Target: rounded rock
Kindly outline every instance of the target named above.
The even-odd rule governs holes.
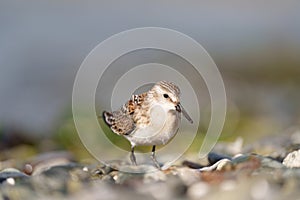
[[[292,152],[287,155],[283,161],[283,165],[287,166],[285,167],[294,168],[300,168],[300,149],[296,151],[294,151]]]

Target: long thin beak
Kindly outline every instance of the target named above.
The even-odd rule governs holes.
[[[176,109],[179,113],[180,111],[186,119],[191,123],[193,123],[193,120],[191,118],[180,103],[178,103],[177,107],[176,105]]]

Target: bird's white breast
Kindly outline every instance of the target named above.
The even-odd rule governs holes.
[[[150,123],[146,126],[142,124],[138,125],[134,131],[129,135],[124,136],[130,141],[133,146],[137,146],[141,145],[144,146],[161,145],[165,144],[174,137],[178,130],[180,122],[180,113],[175,110],[171,110],[167,109],[159,104],[157,104],[152,106],[150,112],[149,111],[150,117]]]

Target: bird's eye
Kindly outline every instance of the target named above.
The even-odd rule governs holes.
[[[163,98],[169,98],[169,95],[167,94],[162,95],[165,97]]]

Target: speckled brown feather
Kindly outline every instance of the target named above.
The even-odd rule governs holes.
[[[103,113],[103,117],[106,124],[110,127],[113,132],[119,135],[127,135],[131,133],[135,128],[136,126],[143,118],[139,116],[139,114],[146,97],[147,97],[147,93],[142,93],[144,94],[137,95],[133,95],[131,99],[126,103],[119,110],[112,112],[113,113],[104,111]]]
[[[103,111],[103,116],[104,120],[109,127],[110,127],[113,132],[119,135],[125,135],[129,134],[134,130],[135,126],[135,125],[132,118],[128,115],[127,115],[121,111],[123,110],[117,110],[119,111],[109,112]]]

